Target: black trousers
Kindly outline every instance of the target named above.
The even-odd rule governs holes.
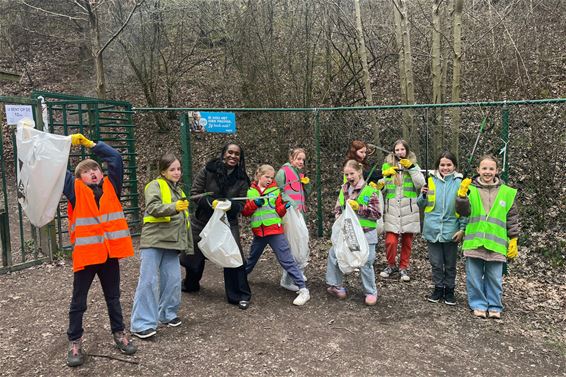
[[[83,326],[83,316],[87,308],[87,299],[88,293],[95,276],[98,275],[104,295],[108,310],[112,332],[124,331],[124,327],[122,311],[120,303],[120,272],[118,259],[114,258],[108,258],[105,263],[87,266],[82,270],[74,273],[73,290],[69,313],[69,327],[67,331],[68,339],[71,341],[81,338],[84,331]]]
[[[246,261],[243,255],[240,241],[239,226],[231,226],[232,233],[237,243],[244,262],[242,266],[235,268],[224,268],[224,282],[227,301],[232,304],[238,304],[238,302],[243,300],[250,301],[251,297],[251,290],[249,286],[245,269]],[[193,292],[200,290],[200,281],[204,271],[206,259],[197,245],[200,240],[199,232],[203,230],[193,226],[194,255],[181,255],[181,263],[186,269],[186,277],[184,281],[184,289]]]

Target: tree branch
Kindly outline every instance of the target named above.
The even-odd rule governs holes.
[[[96,53],[97,56],[103,53],[103,52],[108,46],[123,30],[127,25],[138,7],[143,4],[145,0],[142,0],[139,2],[136,1],[134,6],[127,17],[127,18],[122,25],[110,38]]]
[[[57,13],[41,8],[32,5],[27,3],[25,0],[20,0],[21,3],[28,7],[36,10],[53,16],[66,18],[70,20],[77,20],[86,21],[86,19],[80,17],[76,17],[68,15]]]

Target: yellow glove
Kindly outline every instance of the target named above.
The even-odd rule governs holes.
[[[179,212],[187,210],[189,206],[189,201],[187,200],[178,200],[175,205],[175,208],[177,212]]]
[[[408,169],[414,164],[408,159],[400,159],[399,163],[406,169]]]
[[[212,208],[215,209],[216,209],[217,204],[218,206],[219,201],[215,199],[216,200],[213,200],[212,204]]]
[[[515,259],[518,255],[518,249],[517,242],[517,238],[512,238],[509,242],[507,256],[508,259]]]
[[[371,187],[379,191],[384,187],[384,182],[380,181],[378,183],[372,182],[369,183],[370,187]]]
[[[354,211],[358,211],[359,207],[359,203],[357,201],[353,200],[348,200],[348,202]]]
[[[307,177],[302,177],[301,179],[300,177],[300,182],[303,184],[308,184],[310,183],[310,179]]]
[[[72,134],[71,137],[72,145],[76,146],[81,145],[88,148],[94,147],[95,143],[87,138],[83,135],[79,133],[75,133],[77,134]]]
[[[392,166],[382,171],[382,174],[384,177],[391,176],[395,175],[397,172],[398,167]]]
[[[463,179],[458,190],[457,194],[458,196],[463,198],[466,197],[467,193],[468,193],[469,187],[472,181],[472,179],[470,178],[466,178],[464,179]]]

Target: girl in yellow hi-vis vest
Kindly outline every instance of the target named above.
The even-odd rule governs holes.
[[[182,189],[180,180],[182,174],[180,161],[172,153],[167,153],[160,158],[159,165],[160,176],[147,184],[144,191],[145,207],[140,243],[140,257],[141,261],[139,279],[134,299],[131,321],[131,332],[140,339],[146,339],[155,336],[159,323],[170,327],[177,327],[182,323],[178,315],[181,299],[181,268],[179,258],[181,253],[191,254],[193,250],[193,242],[190,228],[188,208],[189,203]]]
[[[491,154],[481,157],[477,171],[479,175],[473,182],[468,178],[463,180],[457,193],[456,210],[460,215],[468,217],[468,223],[466,227],[463,245],[464,255],[466,259],[466,281],[469,306],[475,317],[501,319],[502,305],[502,278],[503,266],[507,259],[514,259],[517,255],[517,239],[519,232],[519,217],[515,202],[517,190],[505,185],[497,175],[499,171],[497,160]]]
[[[369,255],[366,264],[360,268],[360,274],[364,296],[365,305],[375,305],[377,301],[377,289],[375,279],[375,273],[373,265],[375,258],[375,248],[378,240],[377,227],[377,221],[381,216],[377,189],[366,183],[363,177],[363,165],[355,160],[350,160],[345,163],[343,172],[347,180],[342,186],[334,210],[337,219],[348,202],[356,214],[364,231],[364,235],[369,244]],[[326,276],[326,282],[329,286],[326,292],[340,299],[344,299],[348,296],[346,289],[343,285],[343,274],[339,267],[334,246],[328,252]]]
[[[310,294],[307,288],[302,274],[292,255],[290,246],[283,230],[282,219],[290,205],[282,200],[281,192],[274,180],[275,171],[271,165],[261,165],[257,170],[255,176],[256,180],[252,182],[247,194],[248,199],[242,211],[242,215],[251,217],[251,225],[254,236],[251,246],[250,254],[245,266],[245,270],[247,274],[251,273],[267,245],[271,246],[281,267],[290,275],[295,285],[299,288],[293,304],[299,306],[304,305],[310,298]]]

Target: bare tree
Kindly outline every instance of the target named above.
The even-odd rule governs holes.
[[[462,0],[455,0],[453,16],[453,48],[454,52],[452,68],[452,85],[451,102],[460,102],[461,88],[461,81],[462,49],[461,41],[462,29],[462,16],[464,1]],[[459,155],[459,140],[461,117],[461,110],[457,107],[452,107],[452,140],[451,144],[453,153],[457,156]]]

